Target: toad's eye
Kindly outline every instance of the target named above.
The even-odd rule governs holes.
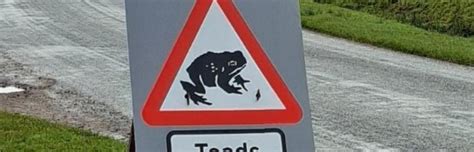
[[[237,61],[233,60],[232,60],[228,62],[228,66],[237,66]]]

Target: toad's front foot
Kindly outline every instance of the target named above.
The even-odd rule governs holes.
[[[239,91],[243,89],[239,87],[229,86],[227,87],[224,88],[226,89],[223,88],[227,93],[232,94],[243,94],[241,93],[243,92]]]

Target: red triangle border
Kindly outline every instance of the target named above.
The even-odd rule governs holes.
[[[297,101],[280,76],[267,56],[236,7],[232,0],[216,0],[221,7],[229,21],[261,71],[282,102],[286,109],[282,110],[250,110],[228,111],[159,111],[179,69],[195,38],[211,6],[213,0],[196,0],[190,14],[165,63],[149,95],[142,110],[142,118],[146,124],[153,127],[164,126],[200,126],[233,125],[237,126],[244,125],[292,124],[297,124],[302,118],[302,114],[301,109]]]

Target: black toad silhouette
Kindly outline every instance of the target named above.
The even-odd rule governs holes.
[[[204,86],[209,87],[214,87],[218,86],[228,94],[242,94],[241,89],[247,90],[244,83],[249,83],[250,81],[245,79],[239,74],[246,66],[247,61],[240,50],[237,50],[233,52],[228,52],[228,51],[220,53],[208,52],[196,58],[186,70],[192,83],[184,81],[181,81],[181,84],[186,93],[185,97],[189,106],[191,99],[197,106],[200,103],[207,105],[212,105],[212,103],[206,101],[207,99],[197,94],[205,94],[206,91]],[[237,83],[238,87],[232,85],[232,83]],[[231,83],[229,82],[233,79],[235,80]]]

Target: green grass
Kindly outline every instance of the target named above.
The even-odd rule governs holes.
[[[62,125],[54,124],[42,120],[14,114],[9,114],[4,112],[0,112],[0,151],[69,151],[125,151],[126,145],[118,141],[108,138],[99,136],[92,133],[71,128]]]
[[[393,19],[432,31],[436,31],[453,35],[466,36],[464,37],[474,36],[474,1],[470,0],[456,0],[446,1],[434,0],[430,1],[424,0],[376,0],[378,1],[370,0],[312,0],[316,2],[321,3],[333,4],[342,7],[365,12],[387,18]]]
[[[474,66],[474,38],[468,38],[448,35],[435,32],[432,32],[393,20],[386,19],[366,13],[343,8],[328,4],[321,4],[315,3],[310,0],[301,0],[301,6],[302,24],[305,28],[328,34],[378,46],[389,48],[394,50],[417,55],[456,63],[466,65]]]

